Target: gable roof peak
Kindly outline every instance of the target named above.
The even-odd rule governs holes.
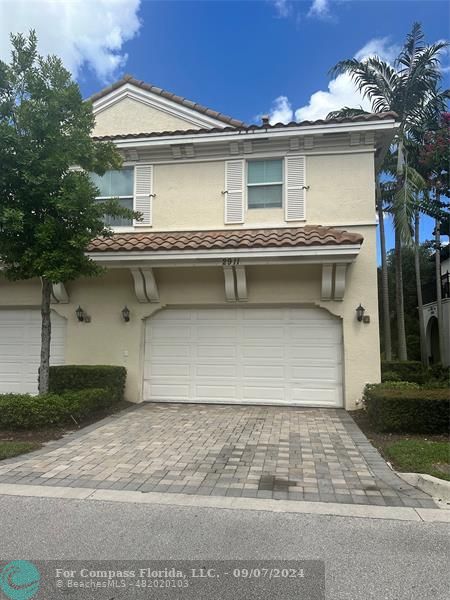
[[[140,89],[160,96],[177,104],[181,105],[232,127],[247,127],[246,123],[211,109],[200,104],[170,92],[164,89],[138,79],[131,74],[124,74],[122,78],[89,97],[90,102],[95,102],[106,96],[112,92],[127,84],[130,84]]]

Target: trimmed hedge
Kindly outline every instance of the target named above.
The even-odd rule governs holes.
[[[448,389],[442,388],[431,388],[421,387],[413,383],[399,382],[399,383],[367,385],[364,394],[364,402],[370,422],[374,429],[381,432],[403,433],[444,434],[450,432],[450,393]]]
[[[421,362],[417,361],[382,361],[381,368],[382,381],[398,380],[399,381],[408,381],[421,384],[425,383],[429,377]],[[394,379],[395,375],[398,379]]]
[[[450,367],[445,367],[439,364],[431,366],[427,369],[418,361],[382,361],[381,366],[382,382],[395,381],[407,381],[422,384],[427,384],[431,382],[435,384],[440,384],[450,386]]]
[[[116,402],[108,389],[87,389],[83,390],[67,392],[61,395],[52,393],[37,396],[26,394],[0,394],[0,428],[7,429],[33,429],[51,426],[62,425],[82,421],[97,411],[108,407]]]
[[[71,390],[79,390],[89,388],[94,388],[109,389],[114,400],[119,401],[123,400],[126,377],[126,367],[105,365],[63,365],[50,367],[49,378],[49,392],[59,394]]]

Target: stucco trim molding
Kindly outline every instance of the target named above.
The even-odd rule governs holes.
[[[116,90],[112,91],[102,98],[94,101],[93,106],[94,116],[116,104],[125,98],[128,98],[180,119],[191,125],[202,128],[216,127],[221,129],[227,125],[223,121],[204,115],[194,110],[149,91],[141,89],[131,83],[126,83]]]
[[[177,267],[224,266],[224,261],[231,259],[236,266],[246,266],[266,264],[290,264],[307,263],[312,264],[335,263],[343,263],[348,264],[354,261],[359,253],[361,245],[357,244],[347,245],[311,246],[299,248],[265,248],[217,249],[194,251],[166,251],[94,252],[86,254],[97,263],[110,268],[124,268],[137,269],[145,265],[153,267]]]

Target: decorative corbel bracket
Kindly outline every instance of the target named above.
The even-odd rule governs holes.
[[[245,266],[223,266],[224,273],[225,295],[227,301],[232,302],[241,301],[239,302],[244,302],[248,300],[246,273]]]
[[[65,304],[69,303],[69,296],[65,287],[64,283],[60,282],[52,284],[51,303],[56,304]]]
[[[342,301],[345,293],[346,279],[346,272],[348,265],[345,263],[338,263],[334,265],[330,263],[324,263],[322,266],[322,274],[321,295],[322,301],[328,301],[333,300],[338,301]]]
[[[321,296],[322,300],[331,300],[333,292],[333,264],[322,264],[322,275]]]
[[[133,277],[135,292],[138,301],[142,303],[153,302],[155,303],[159,302],[159,295],[156,280],[152,268],[134,268],[130,270]]]

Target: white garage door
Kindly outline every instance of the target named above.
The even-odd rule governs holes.
[[[12,392],[17,393],[37,393],[38,389],[37,377],[40,360],[40,345],[41,315],[39,310],[32,309],[16,310],[6,310],[0,309],[0,393]],[[64,364],[65,330],[65,320],[52,311],[51,364]]]
[[[146,327],[144,369],[144,400],[182,402],[209,402],[253,404],[263,403],[311,406],[342,406],[342,330],[340,321],[331,317],[326,311],[312,308],[283,308],[277,309],[231,308],[219,309],[163,310],[148,320]]]

